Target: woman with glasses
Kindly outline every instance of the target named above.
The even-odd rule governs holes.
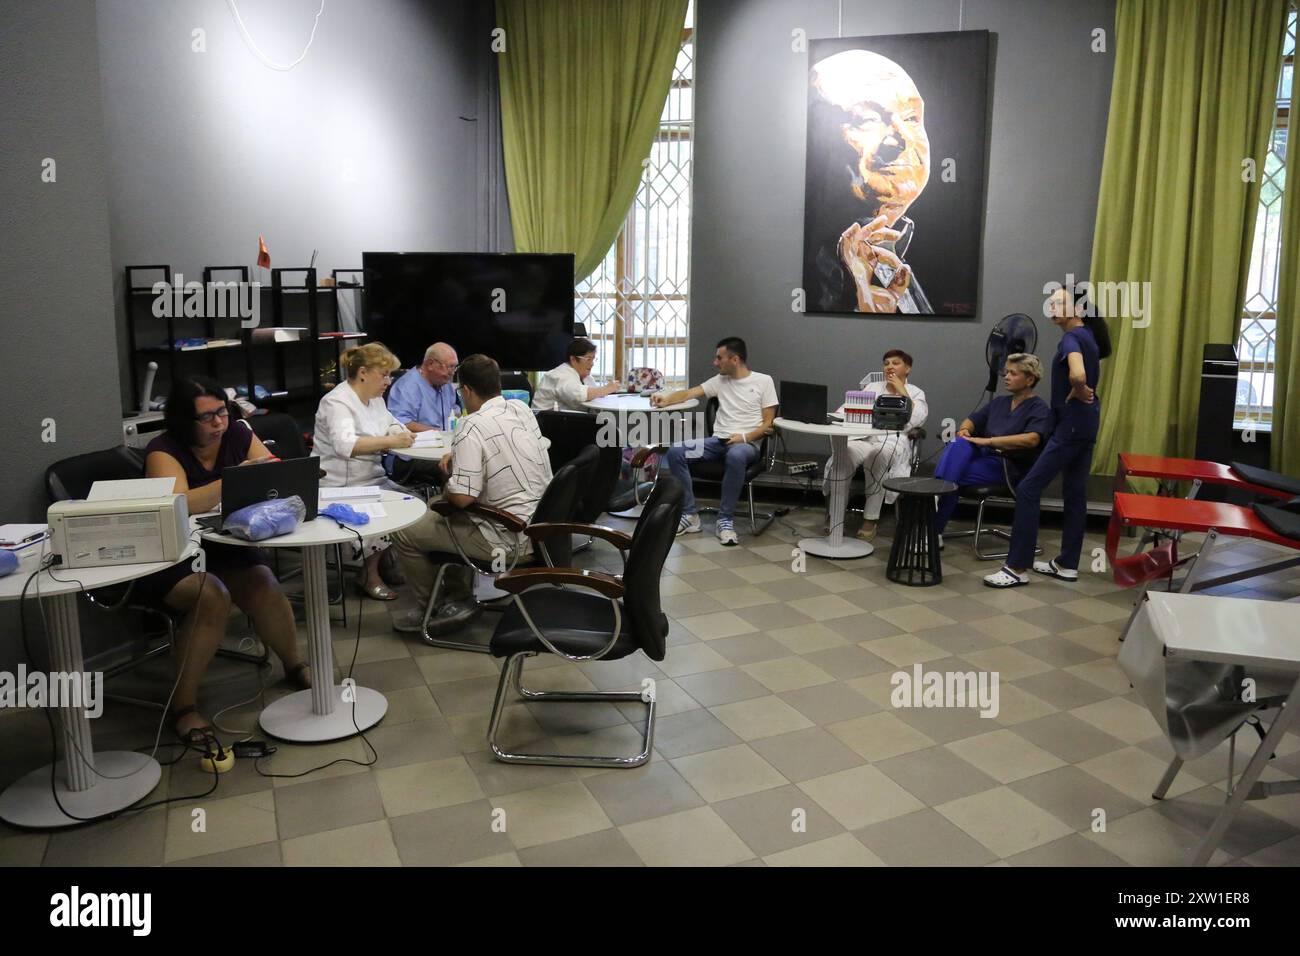
[[[320,485],[328,487],[373,485],[398,488],[389,481],[382,460],[383,453],[410,447],[415,439],[412,433],[391,414],[383,399],[394,370],[400,367],[400,361],[382,343],[375,342],[343,352],[339,367],[347,377],[321,399],[315,419],[314,448],[325,474]],[[363,539],[357,559],[364,557],[361,591],[374,600],[394,601],[399,596],[386,585],[381,575],[381,560],[389,542],[386,537]]]
[[[171,700],[171,721],[180,740],[202,751],[215,732],[196,707],[200,681],[226,631],[232,601],[250,618],[259,636],[280,658],[286,675],[300,690],[311,687],[310,669],[298,652],[293,612],[261,549],[206,542],[203,546],[205,571],[195,571],[188,561],[136,581],[133,594],[140,603],[183,613],[172,652],[179,660],[179,678]],[[223,469],[272,457],[237,411],[233,416],[224,390],[203,378],[181,378],[172,384],[164,412],[165,430],[146,447],[146,476],[175,479],[174,492],[186,494],[190,514],[209,511],[220,505]]]
[[[545,373],[532,400],[532,407],[535,412],[562,410],[585,411],[584,403],[616,392],[620,388],[616,382],[599,387],[590,383],[590,379],[596,355],[596,345],[586,338],[575,338],[567,348],[566,359],[564,363]]]

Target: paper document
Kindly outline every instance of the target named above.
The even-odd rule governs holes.
[[[353,487],[323,487],[319,489],[319,497],[321,501],[343,501],[349,503],[368,500],[378,501],[381,497],[382,489],[378,486],[357,486]]]
[[[87,501],[106,501],[163,497],[173,493],[176,480],[172,477],[98,481],[93,483]]]
[[[361,502],[350,505],[355,511],[366,514],[373,519],[383,518],[387,517],[387,512],[385,507],[382,503],[376,502]]]
[[[443,431],[425,430],[414,434],[413,447],[438,446],[446,444]]]

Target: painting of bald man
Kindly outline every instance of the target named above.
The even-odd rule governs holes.
[[[986,30],[814,40],[809,43],[808,108],[803,285],[806,293],[806,312],[969,317],[976,313],[985,168],[989,34]]]

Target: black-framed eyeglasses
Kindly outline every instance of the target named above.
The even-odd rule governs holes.
[[[208,424],[219,418],[227,418],[230,413],[228,408],[223,406],[222,408],[206,412],[195,416],[195,421],[204,424]]]

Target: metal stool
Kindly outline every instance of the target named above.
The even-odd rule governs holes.
[[[935,520],[936,515],[935,496],[956,491],[957,485],[941,479],[920,477],[887,478],[883,483],[884,489],[898,493],[897,510],[897,525],[886,569],[886,577],[891,581],[909,586],[934,586],[942,582],[942,572]]]

